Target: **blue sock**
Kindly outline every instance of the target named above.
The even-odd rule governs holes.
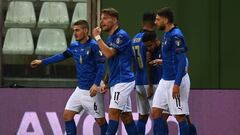
[[[154,119],[153,127],[154,135],[165,135],[166,132],[164,127],[165,123],[164,125],[165,121],[163,118],[156,118],[158,119]]]
[[[168,125],[167,121],[164,120],[164,127],[165,135],[168,135],[169,134]]]
[[[76,129],[77,131],[76,125],[74,121],[75,120],[70,120],[72,121],[65,121],[65,127],[67,135],[76,135],[76,131],[77,133]]]
[[[101,135],[105,135],[107,130],[108,125],[106,121],[104,124],[100,126],[101,130]]]
[[[125,124],[125,128],[128,134],[129,135],[138,135],[137,127],[136,126],[134,121],[130,122],[132,123]]]
[[[119,121],[111,120],[109,120],[109,124],[107,128],[106,135],[115,135],[117,131],[118,127]]]
[[[145,132],[147,120],[145,120],[139,119],[137,122],[137,128],[139,135],[145,135]]]
[[[194,124],[190,124],[189,127],[189,135],[197,135],[197,131],[195,125]]]
[[[179,122],[180,131],[180,135],[189,135],[189,128],[188,124],[186,120],[183,120],[185,121]]]

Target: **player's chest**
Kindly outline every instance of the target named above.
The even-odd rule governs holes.
[[[174,51],[173,44],[172,46],[171,38],[169,37],[164,37],[162,40],[161,45],[162,55],[170,53],[173,51]]]
[[[92,51],[90,47],[76,47],[73,49],[74,59],[80,63],[81,64],[85,63],[91,59],[92,57]]]

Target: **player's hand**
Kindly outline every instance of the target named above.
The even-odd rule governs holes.
[[[31,67],[34,68],[35,68],[41,65],[42,64],[42,60],[33,60],[30,64]]]
[[[153,89],[153,85],[149,85],[147,89],[147,98],[150,99],[153,95],[154,94]]]
[[[96,95],[98,91],[98,86],[95,84],[94,83],[90,89],[90,96],[92,97],[96,96]]]
[[[101,34],[101,28],[99,27],[97,27],[93,29],[92,33],[93,37],[95,37]]]
[[[181,98],[180,97],[180,86],[176,85],[174,85],[172,95],[173,99]]]
[[[100,93],[102,93],[103,94],[107,92],[107,87],[105,83],[103,82],[101,82],[100,87]]]
[[[161,60],[163,59],[156,59],[151,61],[148,63],[154,66],[161,65],[163,61]]]

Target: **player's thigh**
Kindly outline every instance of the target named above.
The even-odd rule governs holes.
[[[189,85],[185,83],[189,83],[186,81],[188,81],[186,76],[184,76],[181,83],[180,88],[180,98],[177,98],[173,99],[172,95],[172,91],[174,84],[174,80],[172,83],[171,81],[171,86],[168,91],[169,110],[172,115],[182,115],[189,114],[188,100],[189,90],[190,88],[186,85]]]
[[[153,102],[153,98],[155,93],[158,86],[158,84],[154,84],[153,87],[153,93],[154,93],[152,97],[150,98],[148,98],[148,102],[151,109]]]
[[[77,87],[68,100],[65,107],[65,110],[67,110],[79,113],[83,109],[82,104],[81,98],[83,94],[79,88]]]
[[[127,83],[121,83],[117,84],[109,89],[111,89],[111,99],[109,108],[113,108],[121,110],[130,109],[131,107],[131,102],[130,95],[133,90],[135,85],[135,81]]]
[[[165,80],[161,79],[157,88],[154,95],[153,99],[152,108],[159,108],[164,110],[168,110],[167,94],[167,92],[165,86],[166,85]]]
[[[102,94],[98,92],[96,96],[92,97],[90,95],[88,91],[82,98],[82,103],[83,107],[86,112],[87,113],[91,115],[96,119],[99,118],[103,118],[105,116],[104,105],[104,101],[103,94]]]
[[[146,115],[149,114],[150,110],[150,106],[149,101],[147,98],[146,90],[146,86],[142,85],[137,85],[136,88],[137,92],[136,93],[136,97],[137,109],[138,113],[142,115]]]

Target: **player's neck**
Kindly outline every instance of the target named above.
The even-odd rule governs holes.
[[[78,42],[82,43],[80,44],[84,44],[89,40],[89,36],[86,36],[85,38]]]
[[[114,25],[110,31],[109,30],[108,35],[112,35],[118,28],[119,27],[117,23],[116,25]]]
[[[167,24],[165,30],[163,31],[167,32],[171,30],[171,29],[175,27],[175,25],[171,23],[169,24]]]

